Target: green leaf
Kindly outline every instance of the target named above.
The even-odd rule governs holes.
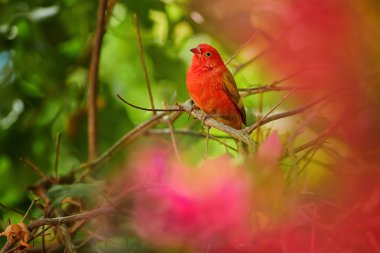
[[[100,193],[101,193],[104,183],[105,182],[99,181],[98,181],[94,183],[81,183],[69,185],[53,185],[48,191],[48,196],[52,201],[53,206],[55,207],[59,206],[61,202],[64,198],[71,197],[77,199],[88,199],[93,197]]]

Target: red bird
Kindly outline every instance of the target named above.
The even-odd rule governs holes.
[[[190,50],[194,53],[192,60],[192,62],[188,70],[186,80],[188,90],[191,97],[197,106],[215,119],[227,125],[236,129],[241,129],[244,123],[246,125],[246,112],[242,100],[240,96],[233,76],[224,63],[217,50],[208,44],[201,44],[197,47]]]

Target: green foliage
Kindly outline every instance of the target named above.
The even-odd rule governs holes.
[[[2,180],[0,187],[0,201],[25,208],[28,202],[25,192],[26,188],[38,178],[33,171],[23,165],[19,159],[24,158],[32,160],[40,170],[47,174],[52,174],[55,155],[55,141],[58,131],[62,134],[58,173],[63,175],[87,160],[87,123],[86,102],[89,64],[91,53],[91,41],[95,27],[97,7],[93,0],[37,1],[13,0],[0,2],[0,176]],[[149,117],[150,113],[140,112],[133,108],[129,108],[116,99],[116,94],[120,94],[130,101],[141,106],[149,106],[149,100],[139,55],[135,31],[132,20],[132,14],[137,13],[141,30],[148,70],[151,81],[156,107],[186,100],[188,96],[185,85],[185,77],[188,59],[186,44],[187,40],[192,34],[191,24],[185,18],[186,12],[180,3],[173,2],[169,4],[156,0],[138,1],[130,0],[117,2],[114,8],[103,43],[100,70],[98,111],[99,145],[101,152],[108,148],[125,133]],[[16,178],[18,187],[13,188],[9,182]],[[188,124],[189,120],[183,119],[180,124]],[[107,167],[113,167],[112,161]]]
[[[80,183],[69,185],[54,185],[49,189],[48,194],[49,199],[53,200],[52,203],[53,207],[59,207],[62,201],[66,198],[70,197],[74,199],[81,200],[87,200],[101,193],[104,182],[95,182],[93,183]]]

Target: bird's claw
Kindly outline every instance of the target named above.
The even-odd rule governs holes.
[[[197,109],[197,110],[201,109],[195,104],[192,104],[192,105],[189,112],[190,114],[194,111],[193,110]]]
[[[214,118],[212,117],[216,116],[216,114],[205,114],[201,116],[202,125],[205,125],[205,121],[210,118]]]
[[[195,109],[197,110],[201,109],[194,103],[193,103],[189,111],[189,118],[190,116]]]
[[[180,110],[186,111],[185,110],[185,109],[183,105],[177,102],[176,101],[175,106]]]

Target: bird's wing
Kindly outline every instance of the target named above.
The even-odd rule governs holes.
[[[227,68],[224,74],[223,73],[223,78],[222,83],[223,81],[222,87],[223,89],[232,100],[235,106],[238,110],[241,116],[242,120],[243,123],[246,124],[246,114],[243,102],[238,91],[238,89],[235,81],[232,74],[231,73]]]

